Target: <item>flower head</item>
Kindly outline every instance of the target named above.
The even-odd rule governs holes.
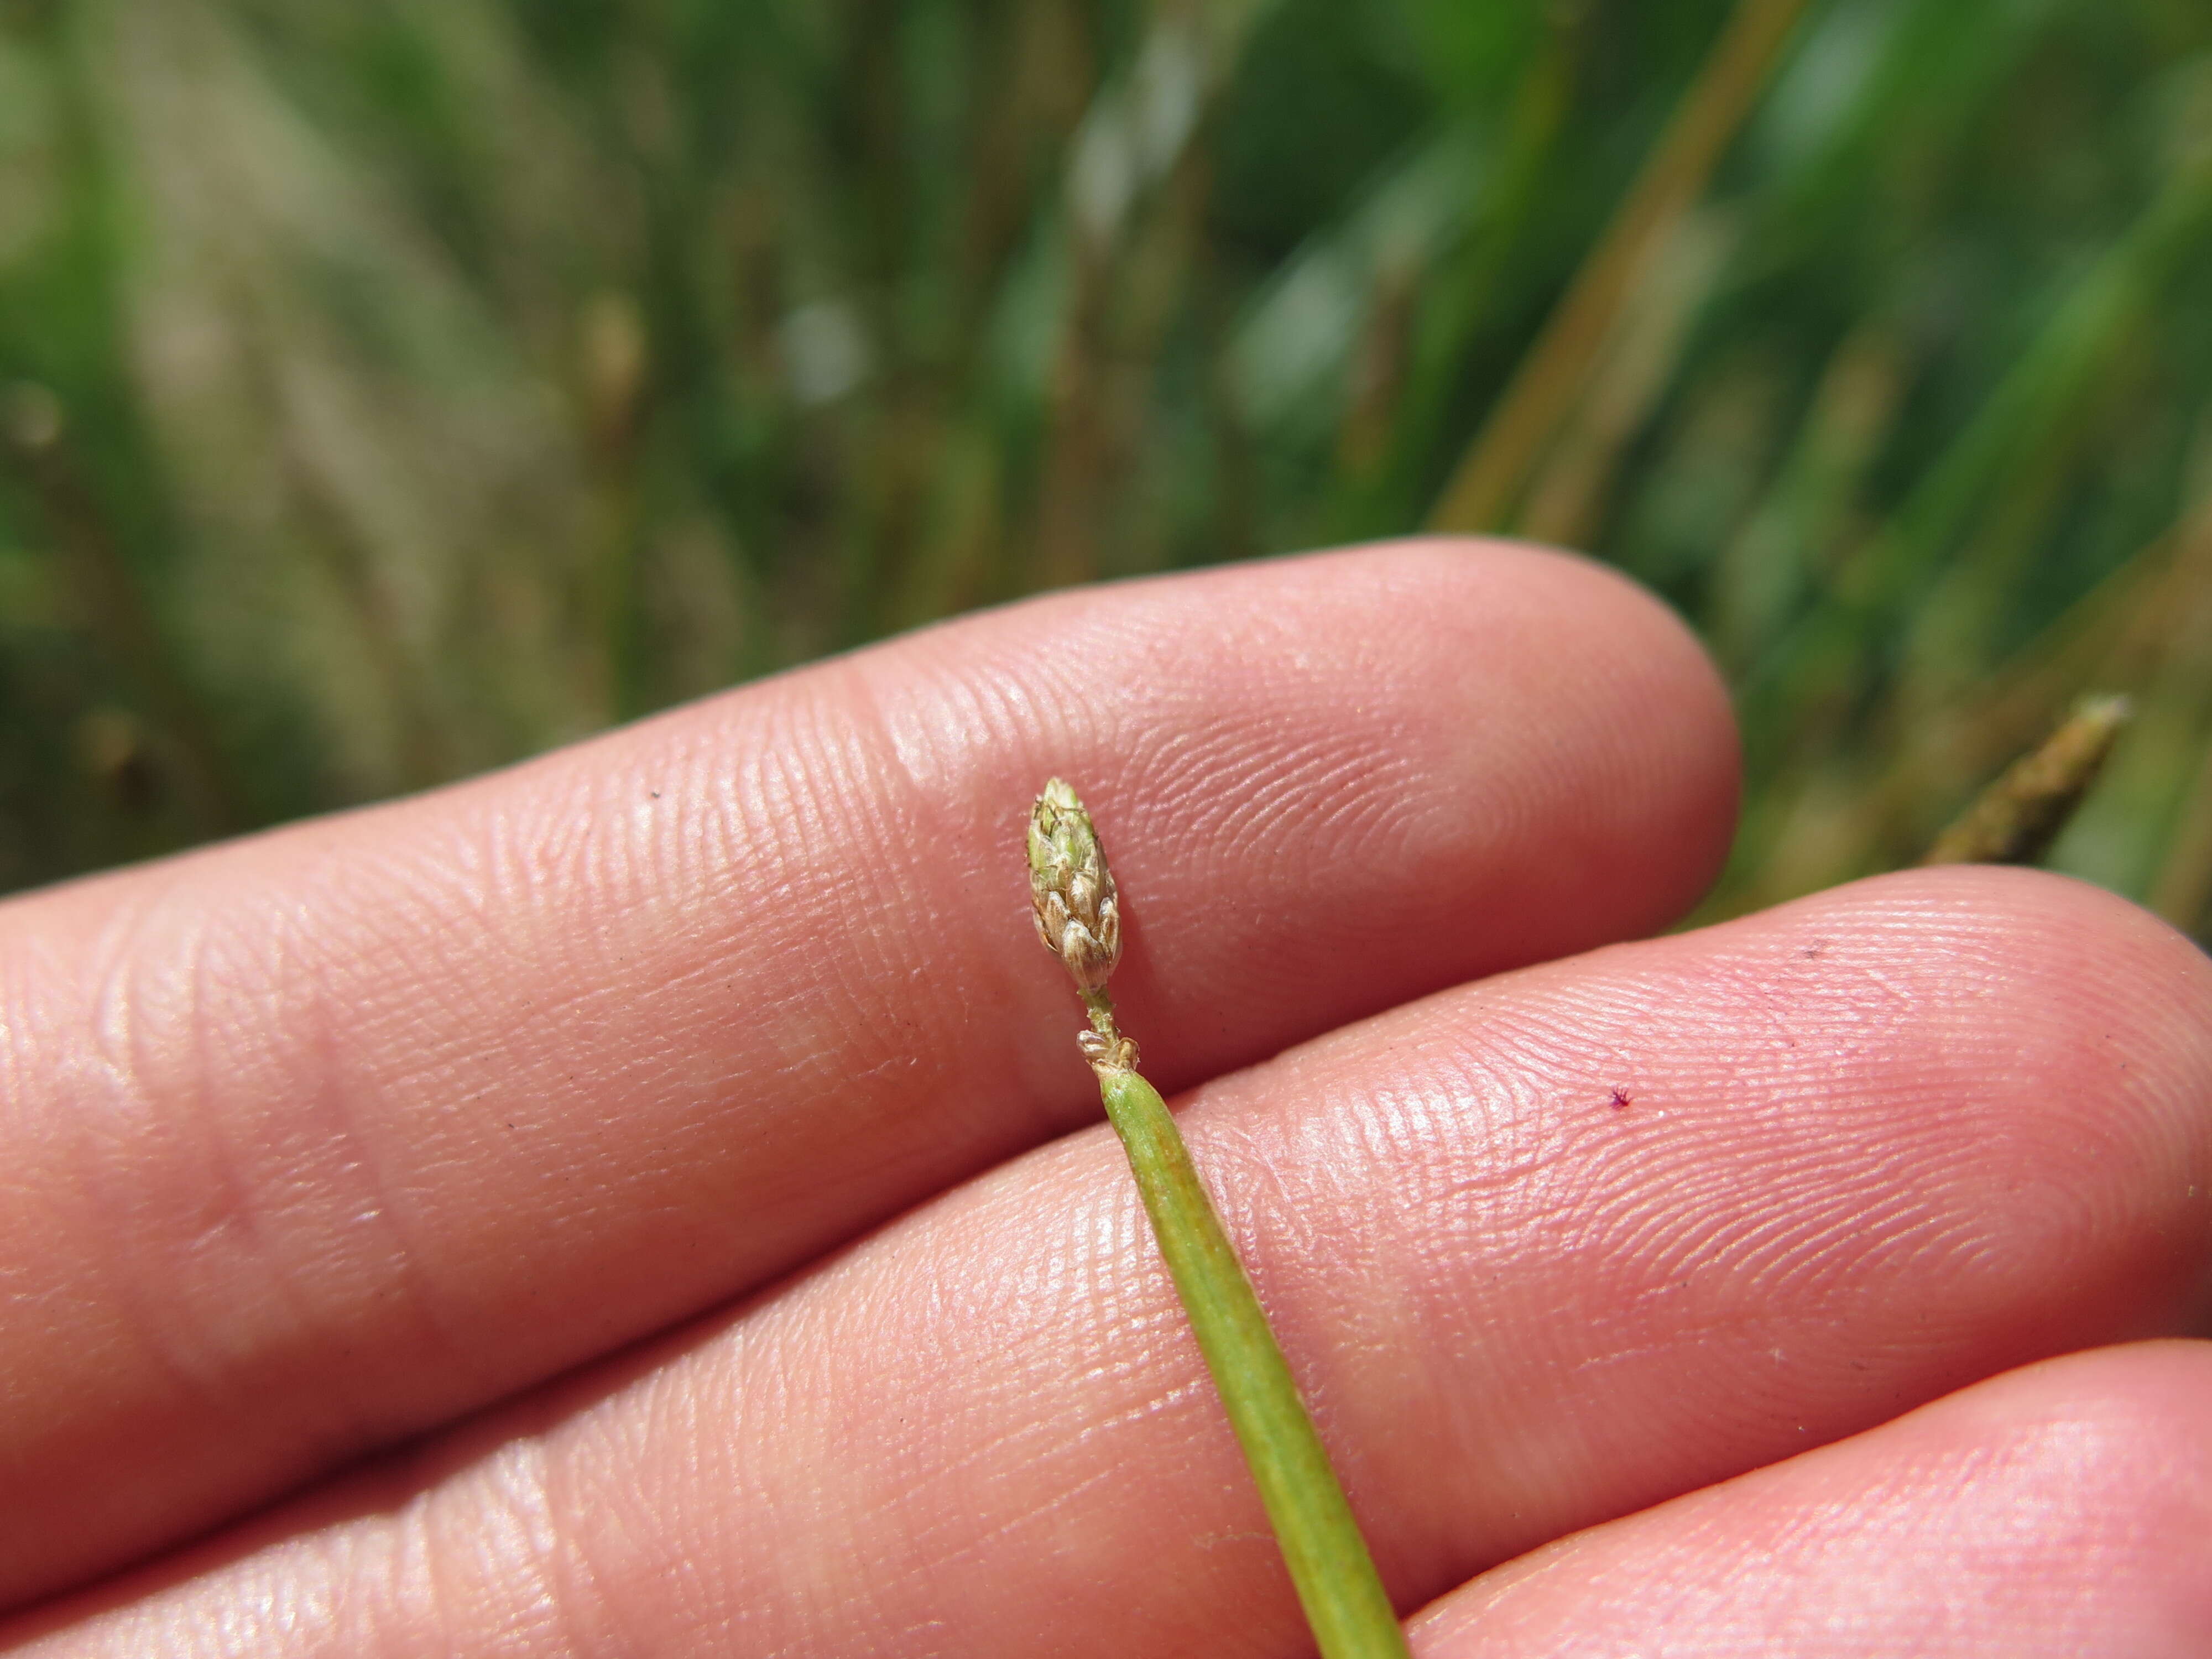
[[[1121,945],[1116,888],[1090,817],[1070,785],[1053,778],[1036,801],[1027,836],[1034,915],[1040,939],[1066,964],[1080,989],[1092,991],[1103,988],[1118,962]]]

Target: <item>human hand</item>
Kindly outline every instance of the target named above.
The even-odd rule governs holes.
[[[1155,1082],[1189,1093],[1182,1121],[1425,1659],[1554,1654],[2199,1654],[2212,1620],[2212,1346],[2136,1340],[2202,1333],[2212,1253],[2212,967],[2158,922],[2096,890],[2039,874],[1964,868],[1886,877],[1705,932],[1616,946],[1679,915],[1717,867],[1735,811],[1735,746],[1722,691],[1662,609],[1594,566],[1514,548],[1406,545],[1065,595],[948,626],[713,700],[470,785],[19,899],[0,911],[5,1115],[0,1118],[0,1595],[23,1609],[0,1635],[43,1655],[1297,1655],[1307,1640],[1279,1559],[1076,1050],[1077,1005],[1028,924],[1021,827],[1046,775],[1077,781],[1113,851],[1129,934],[1115,993]]]

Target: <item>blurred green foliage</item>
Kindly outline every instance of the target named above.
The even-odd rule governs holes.
[[[1739,687],[1751,776],[1747,821],[1716,915],[1903,861],[2087,688],[2130,691],[2142,713],[2054,859],[2203,931],[2212,899],[2212,11],[2197,0],[0,0],[0,886],[19,886],[477,770],[749,675],[1035,588],[1445,525],[1583,545],[1659,588],[1700,629]]]

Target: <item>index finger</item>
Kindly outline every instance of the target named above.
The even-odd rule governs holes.
[[[1721,855],[1733,809],[1734,747],[1723,698],[1696,648],[1655,602],[1588,564],[1524,550],[1417,544],[1060,596],[936,630],[687,709],[481,782],[16,902],[0,920],[4,1022],[0,1344],[0,1597],[30,1595],[158,1547],[349,1456],[441,1421],[753,1286],[963,1176],[1090,1118],[1096,1103],[1071,1041],[1074,1002],[1028,931],[1018,836],[1030,794],[1049,772],[1080,779],[1136,903],[1118,992],[1158,1080],[1173,1089],[1423,990],[1659,926],[1693,898]]]

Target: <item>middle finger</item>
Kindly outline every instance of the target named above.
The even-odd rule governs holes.
[[[1208,1087],[1187,1109],[1188,1132],[1403,1607],[1542,1540],[1838,1437],[2037,1355],[2189,1326],[2202,1288],[2212,1176],[2212,970],[2177,936],[2092,889],[2003,872],[1893,877],[1698,934],[1626,946],[1429,999]],[[625,1642],[655,1654],[1294,1654],[1304,1640],[1279,1559],[1109,1137],[1077,1135],[957,1190],[726,1323],[481,1432],[490,1444],[408,1503],[289,1535],[81,1632],[83,1652],[146,1651],[218,1627],[256,1654],[481,1648],[541,1621],[521,1653]],[[345,1641],[316,1608],[345,1607]]]

